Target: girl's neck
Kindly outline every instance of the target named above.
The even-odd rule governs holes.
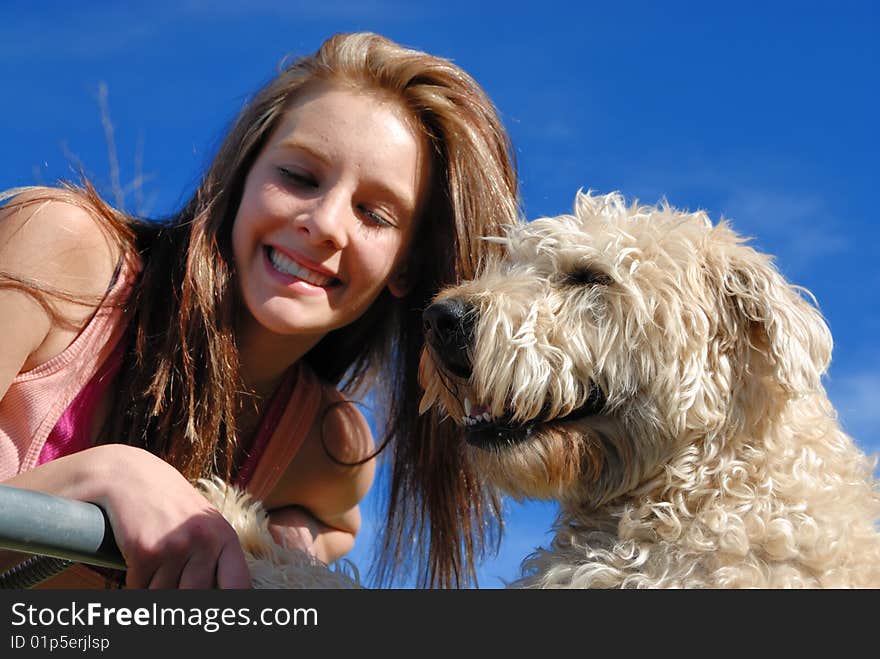
[[[319,336],[285,336],[269,331],[253,322],[244,323],[239,327],[238,338],[239,356],[242,380],[246,390],[260,399],[268,398],[274,392],[287,370],[307,353],[323,337]]]

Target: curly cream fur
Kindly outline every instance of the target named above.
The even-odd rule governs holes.
[[[214,480],[199,479],[198,486],[203,495],[220,511],[237,532],[250,570],[253,587],[259,589],[345,589],[360,588],[357,571],[351,563],[347,564],[349,574],[342,569],[332,569],[319,560],[300,550],[284,547],[275,543],[268,528],[268,516],[262,504],[240,489],[230,486],[215,478]]]
[[[703,212],[687,213],[668,206],[628,205],[618,193],[602,196],[578,193],[573,214],[539,219],[510,228],[504,257],[487,265],[476,279],[442,291],[437,300],[457,298],[476,310],[471,377],[464,379],[445,372],[431,348],[423,352],[420,375],[425,391],[422,408],[437,404],[456,420],[465,414],[465,399],[476,402],[494,418],[520,423],[563,416],[584,405],[594,387],[600,387],[606,402],[600,414],[538,424],[529,439],[493,448],[470,448],[479,471],[513,497],[556,499],[562,504],[552,544],[527,557],[517,587],[595,587],[708,588],[753,587],[880,587],[880,489],[873,476],[877,458],[870,460],[842,430],[821,381],[831,359],[832,341],[828,328],[806,290],[787,283],[767,255],[754,250],[724,222],[713,224]]]

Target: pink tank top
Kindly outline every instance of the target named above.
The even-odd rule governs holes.
[[[256,432],[247,458],[235,480],[236,484],[243,486],[257,499],[265,498],[274,488],[305,439],[319,410],[324,395],[329,395],[332,400],[342,400],[342,396],[330,385],[323,384],[307,366],[299,363],[290,368],[274,394]],[[87,430],[91,423],[91,416],[102,394],[121,365],[123,350],[117,349],[101,370],[86,386],[64,413],[51,434],[44,452],[48,461],[50,452],[57,453],[56,457],[87,448],[92,442]],[[124,583],[124,572],[76,563],[60,574],[40,584],[37,589],[121,588]],[[360,432],[370,432],[363,418]]]
[[[95,440],[90,431],[95,412],[107,388],[119,372],[122,364],[125,346],[121,341],[105,363],[64,411],[48,437],[37,461],[38,465],[92,446]],[[258,463],[278,425],[286,405],[290,399],[295,381],[296,369],[290,368],[275,391],[251,441],[247,457],[235,480],[235,484],[245,486],[249,483]]]
[[[246,459],[233,482],[238,486],[247,486],[250,482],[262,457],[265,452],[271,438],[278,426],[286,406],[292,395],[298,368],[289,368],[282,381],[274,393],[253,437]],[[304,431],[301,438],[304,439]],[[297,449],[301,440],[297,444]]]
[[[37,461],[37,465],[74,453],[89,447],[93,444],[94,438],[91,433],[91,427],[96,409],[108,387],[120,370],[125,350],[125,343],[121,341],[92,379],[86,385],[65,410],[48,436]]]
[[[48,361],[15,377],[0,401],[0,482],[34,467],[40,462],[46,442],[65,412],[107,363],[118,347],[124,334],[128,317],[124,307],[130,293],[132,283],[139,269],[139,263],[122,260],[118,274],[104,301],[87,324],[65,350]],[[74,440],[55,436],[62,443]],[[59,450],[57,446],[46,450],[53,453]]]

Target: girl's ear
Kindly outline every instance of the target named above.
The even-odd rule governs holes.
[[[400,265],[388,280],[387,285],[389,290],[394,297],[401,298],[405,297],[410,292],[412,281],[410,277],[410,268],[406,265]]]
[[[421,267],[416,258],[411,253],[408,258],[397,266],[388,280],[387,285],[390,292],[394,297],[400,298],[404,298],[412,291],[414,286],[418,283],[420,275]]]

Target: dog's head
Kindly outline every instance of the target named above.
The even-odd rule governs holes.
[[[509,228],[503,258],[487,263],[476,278],[440,292],[424,313],[427,346],[422,356],[420,379],[425,391],[421,409],[436,404],[464,427],[479,467],[494,483],[516,497],[554,498],[572,503],[597,505],[635,489],[682,451],[711,450],[707,444],[728,441],[758,424],[770,423],[787,399],[821,387],[820,379],[830,359],[831,337],[819,313],[774,268],[771,258],[751,248],[724,223],[713,225],[703,213],[685,213],[669,207],[628,206],[619,195],[595,196],[578,193],[574,214],[536,220]]]

